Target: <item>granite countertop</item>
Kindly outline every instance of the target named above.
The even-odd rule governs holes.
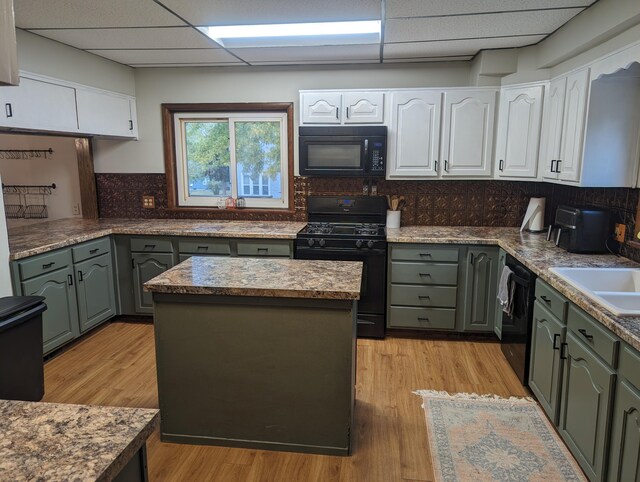
[[[158,293],[268,297],[357,300],[360,296],[363,263],[358,261],[298,260],[278,258],[254,258],[202,257],[194,256],[145,283],[144,290]]]
[[[143,445],[159,422],[159,410],[109,407],[0,400],[0,480],[13,482],[40,480],[50,482],[61,481],[111,481]]]
[[[134,220],[128,219],[107,219],[89,220],[73,218],[43,222],[31,225],[9,228],[10,260],[15,260],[61,248],[112,234],[133,235],[188,236],[238,238],[295,239],[297,234],[307,223],[301,222],[257,221],[194,220],[160,219]]]
[[[554,243],[546,240],[546,233],[536,233],[520,232],[518,228],[451,227],[409,226],[396,229],[387,229],[387,241],[391,243],[427,243],[497,245],[513,256],[538,276],[633,347],[640,350],[640,316],[617,316],[598,304],[553,273],[548,270],[552,267],[626,267],[639,268],[640,264],[625,258],[609,254],[591,255],[569,253],[563,249],[556,247]]]

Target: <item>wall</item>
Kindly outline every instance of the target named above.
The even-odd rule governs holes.
[[[9,265],[9,252],[7,228],[5,221],[4,204],[3,200],[0,196],[0,297],[9,296],[13,295],[11,284]],[[2,182],[2,178],[0,174],[0,185]]]
[[[49,158],[2,159],[0,154],[0,173],[3,177],[5,184],[34,184],[41,185],[56,184],[56,189],[52,191],[52,195],[46,196],[45,201],[48,207],[48,220],[74,217],[74,205],[81,206],[77,159],[74,139],[61,137],[5,134],[0,134],[0,149],[53,149],[54,153]],[[9,227],[40,222],[44,219],[8,219],[7,223]],[[33,204],[41,204],[43,197],[29,195],[27,201]],[[5,202],[13,204],[20,202],[17,195],[7,195]]]

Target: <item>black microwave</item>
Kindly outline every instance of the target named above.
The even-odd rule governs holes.
[[[385,177],[387,126],[350,126],[312,127],[300,126],[299,131],[299,171],[301,176],[344,177]]]

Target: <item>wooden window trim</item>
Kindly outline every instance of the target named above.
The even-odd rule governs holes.
[[[294,157],[293,138],[294,134],[293,119],[293,103],[161,103],[163,131],[163,144],[165,163],[165,173],[167,182],[168,210],[176,212],[221,212],[216,206],[178,206],[178,201],[175,147],[174,114],[201,112],[275,112],[287,114],[287,143],[288,171],[287,183],[288,193],[288,207],[284,209],[260,208],[253,208],[231,209],[235,212],[286,214],[295,214],[294,203]]]

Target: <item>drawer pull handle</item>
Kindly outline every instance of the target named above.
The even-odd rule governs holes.
[[[567,360],[565,348],[568,347],[568,344],[563,342],[560,347],[560,359],[563,360]]]
[[[55,263],[56,262],[49,262],[51,263],[47,263],[42,265],[42,269],[48,269],[52,267]]]
[[[97,248],[89,250],[89,254],[94,254],[98,252],[99,250],[99,248]]]
[[[560,334],[554,334],[553,343],[553,349],[555,350],[559,350],[559,347],[557,346],[557,342],[560,336]]]
[[[421,299],[430,299],[430,296],[426,295],[419,295],[418,298]]]
[[[420,321],[428,322],[430,321],[428,317],[418,317],[417,320]]]
[[[78,281],[81,282],[83,281],[83,278],[82,271],[78,271]]]
[[[540,298],[546,303],[549,304],[551,304],[551,300],[549,299],[545,296],[541,296]]]
[[[144,245],[145,249],[148,248],[153,249],[157,246],[154,244],[146,244]]]
[[[431,277],[431,274],[429,273],[419,273],[419,276],[424,277]]]
[[[420,253],[419,255],[421,256],[430,257],[432,256],[431,253]]]
[[[71,274],[69,274],[68,277],[68,284],[69,286],[73,286],[73,278]]]
[[[197,250],[209,251],[208,250],[208,246],[197,246]]]
[[[593,341],[593,336],[588,333],[585,329],[578,329],[579,333],[585,337],[589,342]]]
[[[261,252],[268,253],[268,248],[257,248],[257,252]]]

